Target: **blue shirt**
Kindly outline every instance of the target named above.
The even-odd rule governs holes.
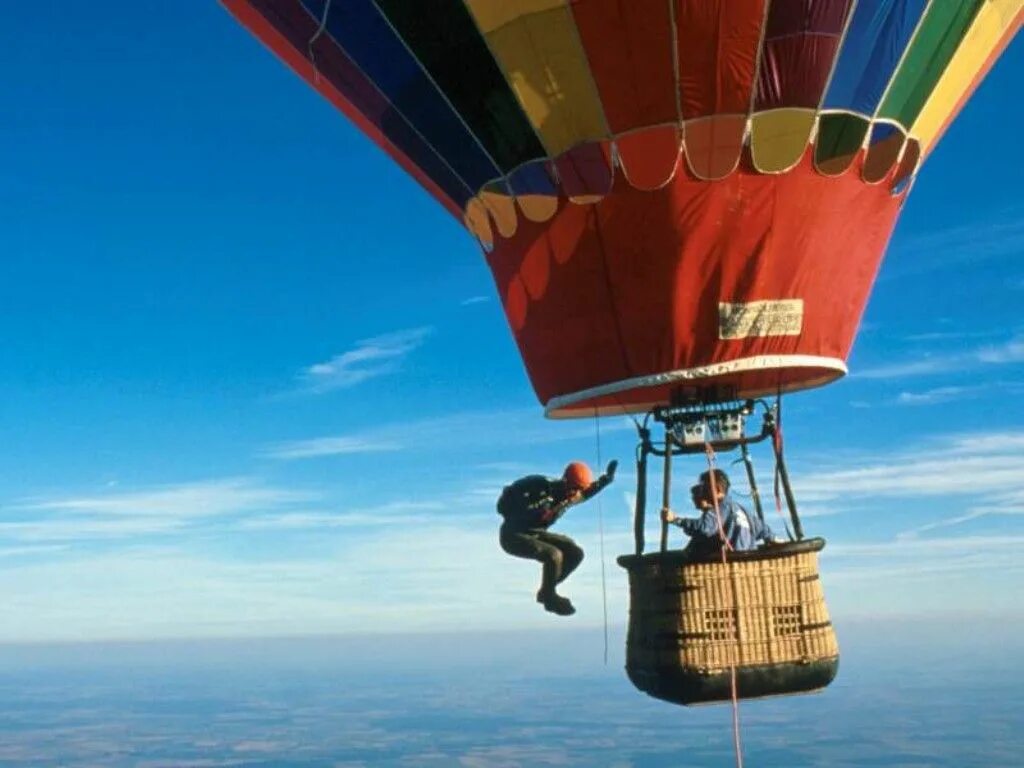
[[[774,536],[769,527],[756,516],[749,513],[739,504],[732,500],[728,495],[719,501],[719,509],[726,538],[734,551],[756,550],[759,541],[773,540]],[[677,518],[673,521],[692,537],[701,537],[718,540],[719,536],[718,521],[714,507],[704,510],[700,518]]]

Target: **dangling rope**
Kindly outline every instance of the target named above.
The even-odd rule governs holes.
[[[307,47],[309,60],[312,66],[314,77],[314,84],[319,84],[319,70],[316,62],[314,46],[319,37],[325,32],[329,13],[332,0],[326,0],[323,11],[322,17],[318,27],[308,42]]]
[[[607,597],[603,516],[603,507],[599,493],[597,497],[600,550],[602,595],[604,644],[603,660],[606,667],[608,663],[608,651],[609,647],[608,636],[608,620]],[[600,422],[596,406],[594,414],[597,461],[597,466],[599,470],[602,464],[600,432]]]
[[[719,535],[722,541],[721,553],[723,568],[728,566],[727,551],[732,551],[733,547],[726,536],[718,498],[718,492],[715,474],[715,453],[710,444],[706,443],[705,448],[709,469],[708,476]],[[736,662],[734,658],[730,664],[730,676],[734,749],[737,768],[743,768],[743,761],[740,731]],[[737,648],[739,648],[739,602],[735,581],[730,579],[733,595],[733,601],[736,611]]]

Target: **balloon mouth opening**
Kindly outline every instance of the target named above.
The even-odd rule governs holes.
[[[554,419],[565,419],[645,413],[655,408],[688,399],[704,402],[723,402],[780,395],[823,386],[841,378],[849,371],[842,359],[805,355],[762,355],[725,362],[624,379],[550,398],[545,405],[545,416]]]

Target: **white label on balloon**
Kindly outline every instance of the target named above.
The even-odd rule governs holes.
[[[795,336],[801,334],[804,307],[803,300],[796,299],[737,303],[719,302],[719,338],[724,340],[776,336]]]

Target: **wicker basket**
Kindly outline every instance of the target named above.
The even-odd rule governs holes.
[[[719,557],[690,561],[679,551],[620,557],[617,562],[629,571],[631,600],[629,632],[627,639],[627,673],[637,687],[654,696],[678,703],[689,704],[728,699],[731,694],[732,673],[735,667],[739,697],[750,698],[823,689],[834,677],[838,667],[838,646],[825,603],[818,572],[817,555],[824,545],[823,539],[810,539],[751,552],[729,553],[725,564]]]

